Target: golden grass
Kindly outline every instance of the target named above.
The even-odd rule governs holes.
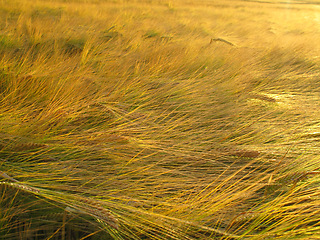
[[[318,176],[319,130],[318,112],[319,70],[319,5],[314,1],[285,3],[277,1],[180,1],[148,1],[60,0],[16,1],[1,0],[0,5],[0,174],[6,180],[1,182],[1,237],[8,239],[149,239],[307,239],[317,238],[319,216]]]

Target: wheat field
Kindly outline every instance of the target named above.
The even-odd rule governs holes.
[[[38,240],[43,239],[79,240],[142,239],[320,239],[320,166],[319,162],[320,144],[320,93],[320,3],[315,0],[162,0],[0,0],[0,239]]]

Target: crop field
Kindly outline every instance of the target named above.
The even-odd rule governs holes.
[[[179,240],[190,239],[320,239],[320,2],[315,0],[87,0],[0,0],[0,240],[49,240],[174,239]]]

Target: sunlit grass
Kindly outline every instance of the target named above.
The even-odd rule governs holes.
[[[318,112],[319,70],[319,37],[317,4],[311,1],[305,4],[264,3],[257,1],[94,1],[10,1],[2,0],[0,4],[0,171],[1,237],[8,239],[193,239],[288,239],[293,238],[308,239],[318,233],[319,130]]]

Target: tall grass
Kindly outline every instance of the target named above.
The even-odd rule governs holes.
[[[317,4],[311,1],[307,4],[285,4],[274,1],[270,4],[251,1],[148,1],[58,0],[29,2],[24,0],[9,1],[1,0],[0,5],[0,161],[1,189],[0,234],[3,239],[286,239],[294,238],[301,239],[317,238],[319,227],[318,167],[319,139],[318,103],[319,79],[319,37]]]

